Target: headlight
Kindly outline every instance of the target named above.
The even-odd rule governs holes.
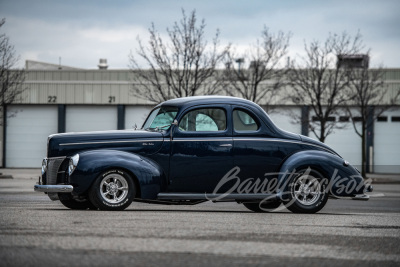
[[[69,161],[68,172],[69,175],[71,175],[74,171],[78,164],[79,160],[79,154],[75,154],[77,155],[72,156]]]
[[[42,164],[41,171],[42,176],[46,173],[47,169],[47,158],[45,158],[42,160]]]

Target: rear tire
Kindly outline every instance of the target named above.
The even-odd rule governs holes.
[[[88,210],[86,209],[93,210],[97,210],[97,206],[96,208],[89,200],[79,200],[73,199],[71,194],[63,193],[59,193],[59,198],[61,203],[66,207],[70,209],[77,210]]]
[[[260,203],[243,203],[244,206],[250,210],[255,212],[258,213],[265,213],[270,212],[278,208],[281,204],[281,202],[277,201],[272,201],[270,202],[265,202],[260,205]]]
[[[328,198],[328,193],[326,189],[326,186],[323,182],[324,178],[322,174],[315,170],[311,169],[303,169],[295,173],[292,179],[289,183],[285,191],[284,199],[283,201],[287,209],[295,213],[315,213],[319,211],[324,207],[327,202]]]
[[[136,193],[136,188],[134,183],[131,177],[126,172],[119,170],[114,170],[106,171],[97,178],[93,184],[89,192],[89,198],[91,203],[101,210],[105,210],[118,211],[123,210],[129,206],[132,202],[135,197]]]

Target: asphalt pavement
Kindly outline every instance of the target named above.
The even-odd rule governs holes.
[[[126,210],[119,212],[97,211],[77,211],[66,209],[58,201],[54,202],[42,193],[33,193],[33,186],[41,171],[33,170],[13,174],[14,179],[0,179],[0,266],[200,266],[246,266],[250,265],[309,266],[400,266],[400,183],[375,184],[369,201],[329,200],[325,208],[316,214],[293,214],[285,209],[267,214],[259,214],[249,211],[242,205],[234,203],[212,203],[208,202],[194,206],[170,206],[134,203]]]

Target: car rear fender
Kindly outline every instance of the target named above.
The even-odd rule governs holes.
[[[363,194],[365,186],[364,184],[364,180],[358,171],[344,160],[338,156],[328,152],[322,151],[310,150],[308,151],[301,151],[293,154],[284,161],[279,170],[278,179],[279,190],[281,194],[297,171],[309,168],[314,169],[322,174],[330,194],[337,196],[353,196],[359,194]]]

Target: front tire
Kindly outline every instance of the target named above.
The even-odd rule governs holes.
[[[315,213],[319,211],[324,207],[327,202],[328,198],[328,193],[326,189],[326,184],[324,184],[324,178],[322,174],[315,170],[309,168],[298,171],[294,174],[292,179],[289,183],[284,193],[285,193],[283,201],[287,209],[295,213]]]
[[[111,210],[115,211],[122,210],[126,209],[132,202],[136,194],[136,190],[135,185],[130,175],[123,171],[119,170],[111,170],[103,173],[96,179],[89,192],[89,199],[95,206],[101,210]]]
[[[81,200],[73,199],[71,194],[67,193],[59,193],[59,199],[62,204],[66,207],[73,210],[88,210],[86,209],[93,210],[97,210],[97,206],[96,208],[89,200]]]

